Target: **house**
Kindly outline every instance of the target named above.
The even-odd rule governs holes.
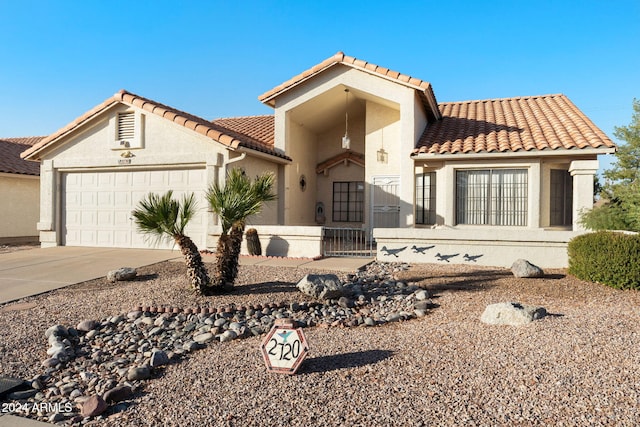
[[[194,192],[204,207],[204,192],[210,182],[222,182],[229,167],[241,167],[251,177],[263,171],[274,172],[279,199],[266,207],[260,217],[252,218],[269,255],[323,256],[323,237],[349,230],[377,242],[377,259],[393,261],[467,263],[504,266],[521,257],[544,267],[562,267],[567,265],[566,245],[572,237],[583,232],[578,220],[580,210],[591,208],[593,201],[593,178],[598,168],[598,155],[615,152],[615,145],[564,94],[444,103],[437,102],[431,83],[338,53],[258,97],[260,101],[274,109],[274,115],[206,120],[123,90],[23,153],[24,158],[41,162],[42,206],[38,225],[42,246],[69,245],[144,247],[149,245],[136,231],[129,216],[132,208],[148,191]],[[219,230],[215,218],[204,209],[188,230],[199,247],[214,247]]]
[[[0,200],[3,200],[0,204],[0,243],[17,242],[38,242],[38,233],[36,227],[39,216],[39,165],[22,159],[19,154],[39,141],[44,137],[30,137],[28,138],[8,138],[0,139]]]

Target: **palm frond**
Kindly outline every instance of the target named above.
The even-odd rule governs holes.
[[[253,182],[238,168],[234,168],[229,172],[224,187],[215,183],[210,186],[206,195],[210,208],[220,219],[223,234],[227,234],[232,227],[243,228],[247,218],[260,212],[265,202],[274,200],[278,197],[272,192],[275,177],[270,173],[265,173],[257,177]]]
[[[163,195],[159,195],[154,193],[150,193],[140,201],[137,208],[132,212],[137,228],[148,237],[154,239],[156,244],[163,240],[177,239],[176,237],[183,236],[187,225],[197,211],[197,206],[194,194],[184,195],[180,201],[173,199],[173,192],[170,190]]]

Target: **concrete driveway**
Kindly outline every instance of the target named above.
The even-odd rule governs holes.
[[[105,276],[108,271],[122,267],[132,267],[136,268],[175,258],[182,256],[179,250],[130,249],[110,248],[72,247],[54,247],[52,248],[40,248],[0,254],[0,304],[16,300],[24,297],[38,294],[73,284]]]

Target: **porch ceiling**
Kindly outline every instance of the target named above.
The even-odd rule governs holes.
[[[339,85],[293,108],[290,112],[290,119],[315,133],[320,134],[334,127],[338,124],[344,124],[345,120],[345,109],[346,97],[345,92],[346,86]],[[389,101],[349,87],[348,107],[349,119],[359,117],[365,114],[366,106],[366,101],[370,101],[387,106],[391,108],[399,108],[397,104]]]

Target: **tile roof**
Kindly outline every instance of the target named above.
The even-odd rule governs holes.
[[[269,141],[260,140],[233,129],[228,129],[222,124],[218,124],[126,91],[122,90],[117,93],[53,134],[47,137],[22,154],[22,158],[37,159],[37,153],[48,146],[117,103],[122,103],[140,108],[195,131],[233,149],[245,148],[269,154],[287,160],[291,159],[274,148],[272,137]]]
[[[342,52],[337,52],[336,54],[307,70],[297,75],[283,83],[259,96],[258,99],[262,102],[272,106],[276,106],[272,99],[280,94],[331,67],[337,64],[341,64],[373,74],[416,89],[421,97],[423,103],[429,112],[438,118],[438,110],[434,111],[436,100],[432,87],[430,83],[414,77],[404,74],[346,55]]]
[[[565,96],[561,94],[445,103],[438,104],[443,118],[428,125],[411,156],[422,154],[455,154],[559,150],[594,148],[606,148],[615,149],[615,144]]]
[[[26,137],[24,138],[4,138],[0,139],[0,172],[25,175],[39,176],[40,172],[40,164],[36,162],[32,162],[24,160],[20,157],[20,153],[44,139],[46,137]]]
[[[275,138],[275,117],[272,115],[263,115],[261,116],[252,116],[229,118],[220,118],[212,120],[212,123],[225,129],[231,135],[237,135],[238,138],[246,138],[255,140],[258,143],[273,147]]]

